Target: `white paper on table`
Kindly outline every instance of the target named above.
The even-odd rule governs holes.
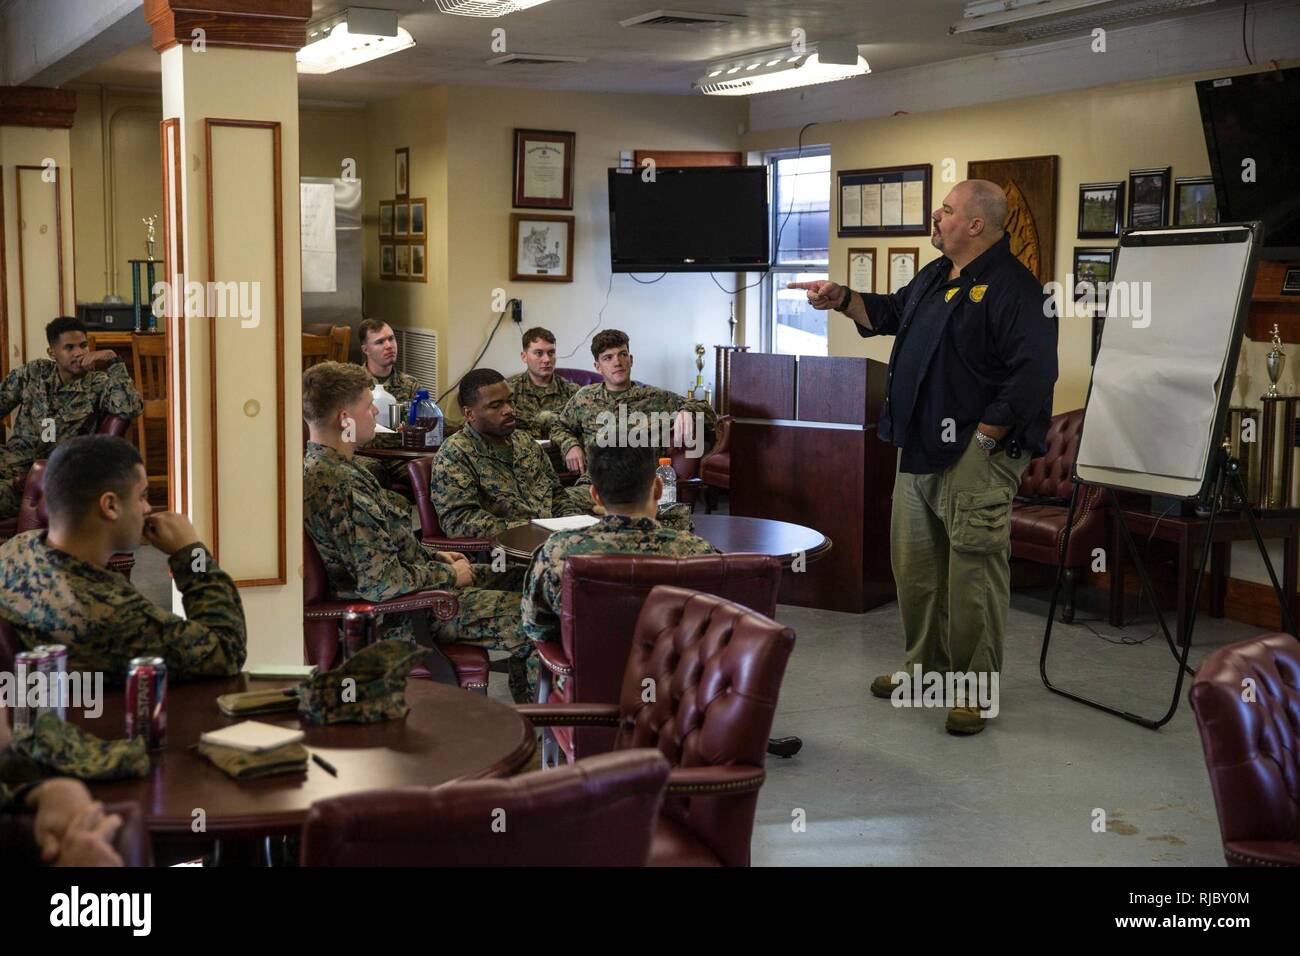
[[[881,227],[881,192],[880,183],[871,184],[864,184],[861,189],[862,226],[867,227]]]
[[[886,227],[891,226],[897,226],[902,224],[902,182],[897,182],[881,184],[882,196],[881,225]]]
[[[330,183],[300,183],[300,207],[302,292],[331,293],[337,291],[336,265],[337,256],[334,185]]]
[[[574,530],[591,526],[599,523],[599,519],[590,515],[577,515],[575,516],[531,519],[532,524],[550,531]]]
[[[841,187],[841,227],[857,227],[861,225],[861,187],[857,185]]]
[[[925,212],[923,208],[923,182],[915,180],[910,180],[902,182],[902,203],[903,207],[902,222],[905,226],[920,225],[925,221]]]

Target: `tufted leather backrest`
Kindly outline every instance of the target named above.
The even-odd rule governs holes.
[[[437,517],[436,510],[431,498],[431,477],[433,460],[432,456],[425,456],[407,462],[407,472],[419,518],[422,537],[445,537]]]
[[[416,789],[360,793],[320,801],[312,805],[303,831],[301,863],[305,866],[644,866],[669,771],[668,762],[653,748],[598,755],[569,766],[503,779],[454,782],[429,790]],[[503,810],[505,829],[492,827]]]
[[[1270,840],[1300,842],[1300,642],[1287,633],[1272,633],[1223,647],[1210,653],[1198,668],[1190,693],[1218,811],[1223,842]]]
[[[47,464],[47,460],[35,460],[26,476],[18,512],[16,529],[18,533],[48,527],[48,518],[45,505],[44,488],[44,481]]]
[[[1083,410],[1079,409],[1052,416],[1046,438],[1046,450],[1044,454],[1032,460],[1022,474],[1017,495],[1022,497],[1068,499],[1072,492],[1071,475],[1078,450],[1083,418]]]
[[[577,384],[583,386],[596,383],[602,381],[602,377],[598,372],[572,368],[556,368],[554,372],[569,381]]]

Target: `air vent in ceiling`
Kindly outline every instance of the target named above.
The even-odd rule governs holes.
[[[512,65],[547,65],[559,63],[580,63],[588,61],[588,57],[542,54],[520,53],[510,53],[485,61],[489,65],[499,66]]]
[[[725,26],[746,20],[746,16],[737,14],[704,13],[676,10],[660,9],[619,21],[622,27],[655,27],[681,30],[686,29],[695,30]]]

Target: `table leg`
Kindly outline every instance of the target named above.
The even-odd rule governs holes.
[[[1122,519],[1118,514],[1111,513],[1111,536],[1109,560],[1111,577],[1110,594],[1110,625],[1117,627],[1123,627],[1125,550],[1119,523]]]

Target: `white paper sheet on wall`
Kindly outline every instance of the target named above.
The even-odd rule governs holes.
[[[302,279],[302,292],[332,293],[337,291],[336,264],[336,231],[334,186],[330,183],[300,183]]]

